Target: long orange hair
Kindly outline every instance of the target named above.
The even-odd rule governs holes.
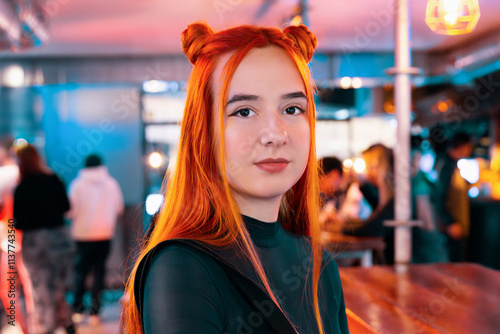
[[[282,48],[293,60],[303,80],[308,100],[308,116],[310,127],[310,147],[307,167],[299,181],[283,196],[280,207],[279,218],[283,228],[297,235],[309,235],[311,239],[313,262],[313,304],[319,331],[323,333],[318,300],[318,283],[321,269],[322,253],[319,237],[318,212],[319,200],[318,171],[315,146],[315,109],[313,98],[314,87],[308,66],[317,42],[316,37],[304,26],[290,26],[283,30],[251,26],[241,26],[215,33],[207,24],[193,23],[182,33],[182,43],[184,52],[194,66],[191,73],[181,128],[181,134],[175,170],[165,178],[165,203],[160,212],[155,226],[144,245],[127,283],[126,292],[129,297],[124,306],[123,318],[125,333],[141,333],[142,329],[134,294],[134,285],[138,262],[161,241],[180,238],[195,240],[216,247],[230,245],[235,248],[252,263],[271,299],[281,308],[270,287],[261,263],[231,192],[225,171],[223,113],[222,107],[216,114],[213,109],[214,105],[225,106],[229,84],[236,69],[247,53],[253,48],[274,45]],[[220,57],[225,54],[232,54],[224,66],[220,99],[215,101],[213,82],[214,70]],[[215,124],[219,124],[220,130],[216,131]],[[219,122],[212,118],[218,114]]]

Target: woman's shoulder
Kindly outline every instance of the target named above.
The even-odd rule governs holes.
[[[196,246],[194,242],[182,240],[170,240],[161,242],[157,245],[146,254],[140,262],[139,266],[136,273],[136,293],[142,294],[146,285],[155,286],[159,289],[170,289],[174,287],[189,285],[197,286],[201,284],[205,290],[208,286],[218,292],[218,282],[224,281],[224,272],[212,257]]]
[[[181,240],[169,240],[160,243],[148,252],[143,261],[145,261],[144,268],[147,271],[153,268],[158,269],[165,268],[169,270],[173,270],[173,268],[181,269],[188,274],[201,274],[201,269],[205,272],[212,273],[214,268],[217,268],[217,264],[213,258],[200,248],[193,242]]]
[[[198,332],[195,327],[210,325],[216,328],[223,328],[226,305],[224,296],[227,296],[227,279],[223,278],[224,273],[210,256],[188,242],[186,243],[173,240],[169,240],[159,244],[154,248],[143,258],[136,274],[136,281],[134,289],[138,309],[145,327],[150,329],[145,332],[158,332],[167,325],[172,326],[172,333],[176,324],[194,332]],[[179,319],[185,319],[181,325],[179,325]],[[163,313],[161,317],[156,316]]]

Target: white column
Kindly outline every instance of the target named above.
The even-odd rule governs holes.
[[[410,181],[410,138],[411,116],[411,74],[415,74],[419,71],[411,66],[411,54],[410,35],[411,29],[410,0],[397,0],[396,5],[395,28],[396,32],[395,37],[395,67],[387,72],[395,75],[394,97],[397,123],[398,123],[396,144],[394,152],[395,162],[394,170],[395,174],[395,222],[388,222],[390,226],[395,226],[395,259],[396,269],[400,271],[406,271],[408,264],[411,259],[411,204]]]

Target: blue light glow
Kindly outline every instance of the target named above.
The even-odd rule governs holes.
[[[475,198],[479,195],[479,191],[478,187],[472,187],[473,188],[469,189],[469,192],[468,193],[469,197],[474,198]]]

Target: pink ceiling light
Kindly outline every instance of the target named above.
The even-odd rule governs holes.
[[[435,33],[449,35],[456,35],[470,33],[475,27],[480,16],[478,0],[428,0],[426,12],[425,22]]]

